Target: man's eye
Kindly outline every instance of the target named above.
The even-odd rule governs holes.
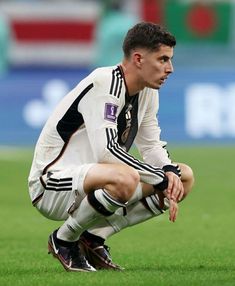
[[[161,63],[164,63],[168,61],[170,59],[166,57],[162,57],[160,60]]]

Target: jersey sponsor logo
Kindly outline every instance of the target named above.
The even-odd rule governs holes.
[[[116,122],[117,116],[116,117],[117,111],[118,106],[114,104],[110,103],[106,103],[105,106],[104,118],[107,120],[111,121],[112,122]]]

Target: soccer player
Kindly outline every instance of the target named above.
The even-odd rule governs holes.
[[[105,238],[112,234],[110,230],[106,232],[106,224],[108,219],[113,220],[117,230],[121,229],[135,221],[140,222],[148,218],[152,212],[156,214],[163,211],[169,204],[169,220],[175,221],[178,209],[178,203],[190,191],[193,180],[192,170],[186,165],[173,163],[169,157],[164,143],[160,139],[160,130],[156,116],[158,109],[158,90],[173,71],[172,60],[174,47],[176,43],[175,38],[162,27],[156,24],[141,21],[128,31],[123,44],[124,58],[121,64],[116,66],[99,68],[95,70],[78,84],[74,89],[65,96],[48,119],[40,135],[35,148],[34,156],[29,177],[29,192],[33,204],[41,214],[49,219],[63,221],[60,227],[52,232],[48,241],[49,252],[58,259],[67,271],[96,271],[95,267],[99,268],[104,267],[98,264],[93,266],[88,260],[91,249],[96,255],[101,250],[100,258],[105,260],[105,267],[112,265],[111,269],[122,269],[117,265],[113,264],[103,243]],[[138,160],[128,153],[134,142],[142,156],[143,160]],[[126,209],[128,214],[124,216]]]

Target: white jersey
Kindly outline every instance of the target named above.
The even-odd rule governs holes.
[[[158,125],[156,114],[158,110],[158,91],[148,88],[144,89],[134,96],[129,96],[125,82],[124,76],[120,66],[99,68],[95,70],[83,80],[70,92],[63,98],[47,121],[41,133],[36,145],[33,161],[29,177],[30,195],[33,201],[37,199],[39,190],[34,185],[43,175],[89,163],[123,163],[133,167],[139,172],[141,181],[154,185],[163,181],[164,173],[161,167],[171,164],[171,160],[168,157],[167,151],[163,148],[163,144],[160,140],[160,129]],[[143,158],[143,161],[138,160],[129,154],[128,151],[134,142]]]

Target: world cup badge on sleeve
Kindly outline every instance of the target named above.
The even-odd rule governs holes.
[[[107,120],[111,121],[112,122],[116,122],[117,116],[116,117],[118,107],[117,105],[110,103],[106,103],[105,106],[104,118]]]

